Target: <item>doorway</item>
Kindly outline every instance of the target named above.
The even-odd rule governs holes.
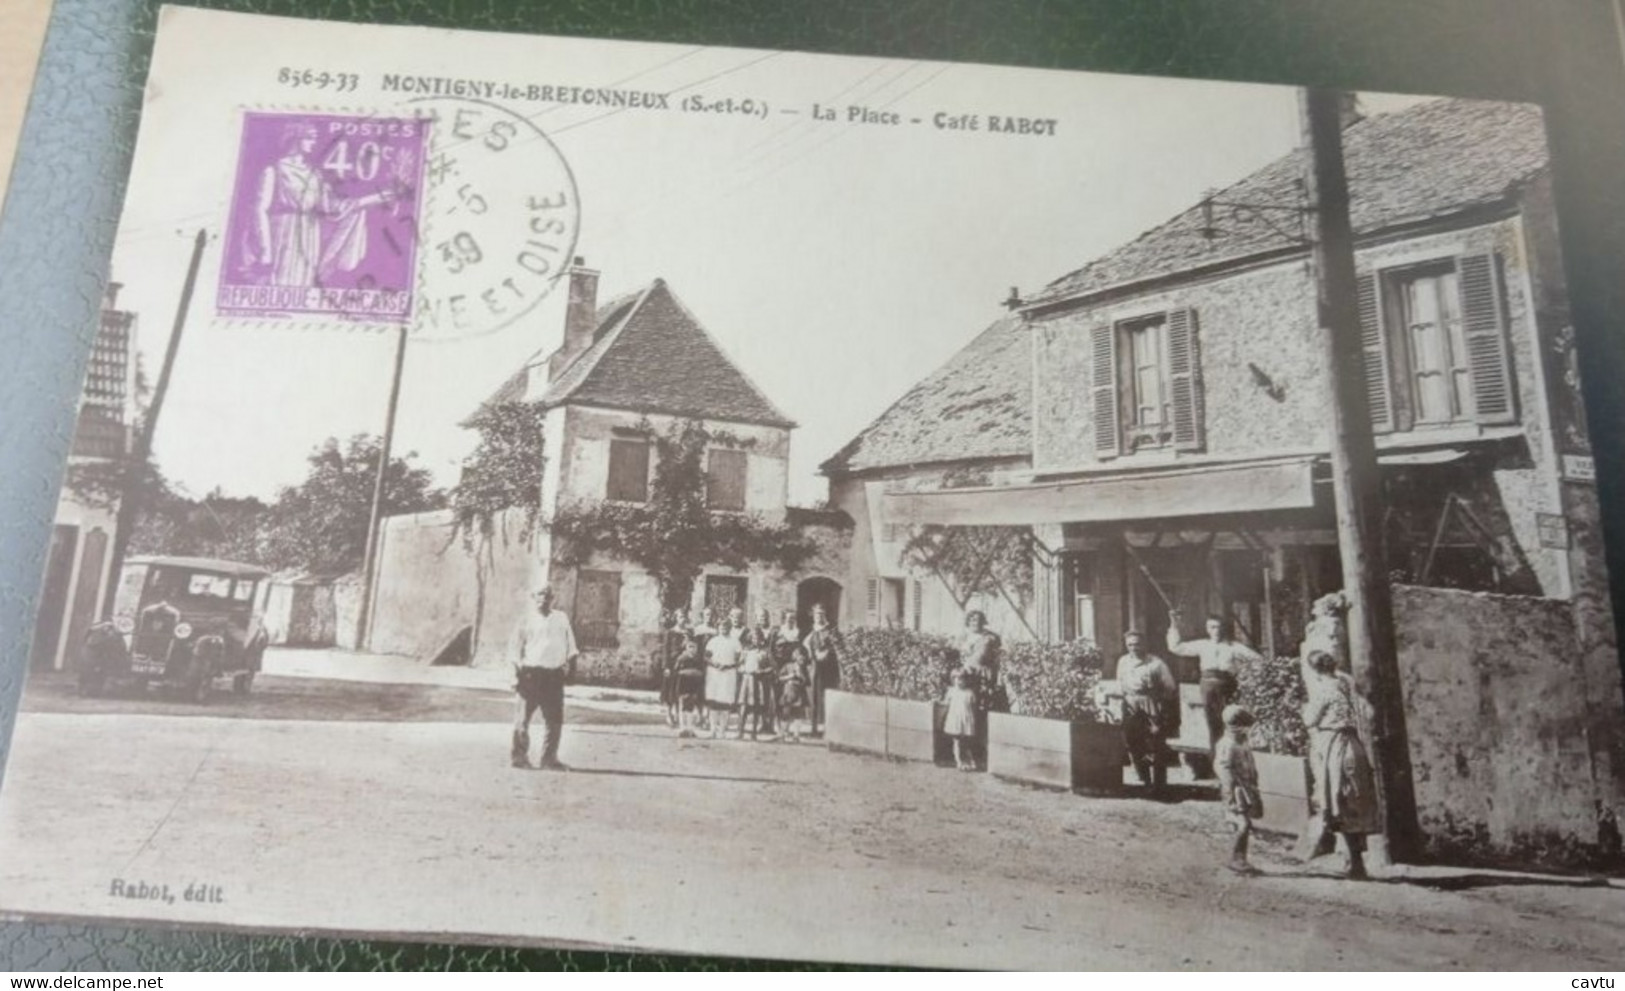
[[[46,573],[36,619],[30,662],[32,670],[52,670],[55,666],[62,632],[67,616],[74,558],[79,528],[69,525],[56,525],[53,529],[47,560]]]
[[[813,577],[800,582],[797,587],[797,619],[800,629],[804,632],[812,628],[813,606],[822,606],[832,626],[839,626],[842,586],[831,579],[820,577]]]

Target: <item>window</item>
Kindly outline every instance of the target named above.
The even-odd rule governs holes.
[[[708,508],[725,511],[742,512],[746,507],[746,497],[747,454],[743,450],[717,449],[710,450],[708,456],[706,494]]]
[[[232,580],[224,576],[204,574],[194,574],[189,577],[187,589],[188,594],[195,597],[230,598],[232,585]]]
[[[1091,335],[1091,399],[1096,456],[1108,458],[1154,450],[1199,451],[1205,446],[1200,372],[1194,311],[1186,309],[1157,313],[1094,328]]]
[[[713,622],[718,623],[736,608],[743,610],[748,619],[747,600],[748,582],[746,578],[737,576],[707,576],[705,583],[705,605],[712,612]]]
[[[619,572],[582,570],[578,573],[574,623],[580,646],[584,648],[614,648],[618,646],[621,576]]]
[[[1510,363],[1505,340],[1505,320],[1495,256],[1484,254],[1443,259],[1429,264],[1360,275],[1358,289],[1367,396],[1375,430],[1387,432],[1465,423],[1503,424],[1517,421]]]
[[[904,578],[883,578],[881,582],[881,591],[880,611],[881,625],[889,629],[904,629],[904,615],[906,586]]]
[[[606,493],[606,498],[611,501],[642,503],[648,501],[650,444],[642,439],[615,438],[610,441],[608,479]]]

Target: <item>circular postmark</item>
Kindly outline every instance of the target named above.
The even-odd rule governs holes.
[[[579,229],[580,212],[576,183],[570,167],[546,133],[531,120],[498,104],[470,99],[434,97],[411,102],[414,112],[430,121],[419,224],[416,229],[417,277],[411,327],[414,338],[445,340],[497,331],[534,309],[571,265]]]

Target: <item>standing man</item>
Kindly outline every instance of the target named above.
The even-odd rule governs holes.
[[[1179,611],[1171,611],[1167,634],[1167,648],[1172,654],[1199,659],[1200,669],[1200,690],[1210,737],[1210,753],[1225,731],[1222,711],[1235,700],[1241,665],[1263,661],[1261,655],[1233,639],[1228,621],[1216,615],[1210,615],[1206,622],[1207,639],[1183,641],[1179,633],[1180,617]]]
[[[1178,709],[1178,685],[1166,663],[1145,650],[1140,633],[1132,629],[1124,635],[1126,653],[1118,660],[1116,678],[1123,697],[1122,723],[1125,745],[1137,776],[1142,784],[1159,790],[1166,782],[1165,740],[1177,725]]]
[[[565,682],[568,676],[573,676],[578,657],[578,649],[570,622],[564,614],[553,609],[553,592],[545,586],[535,595],[536,609],[516,630],[512,651],[518,696],[511,760],[515,768],[528,768],[529,724],[532,716],[539,708],[543,720],[544,738],[539,767],[545,770],[563,771],[568,769],[557,757],[562,732]]]

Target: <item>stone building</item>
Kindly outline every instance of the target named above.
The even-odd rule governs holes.
[[[1443,99],[1348,124],[1344,133],[1365,354],[1364,372],[1384,489],[1386,557],[1397,585],[1396,617],[1421,806],[1435,837],[1467,824],[1505,847],[1540,832],[1594,837],[1593,803],[1620,804],[1625,771],[1620,672],[1540,112],[1528,106]],[[855,515],[858,535],[901,534],[922,526],[1014,526],[1032,534],[1034,579],[1028,624],[1047,638],[1085,637],[1111,647],[1132,627],[1159,643],[1176,607],[1198,636],[1201,615],[1220,612],[1266,652],[1295,654],[1312,599],[1342,586],[1328,475],[1330,381],[1321,364],[1315,281],[1303,217],[1307,152],[1298,151],[1256,172],[1021,301],[1017,320],[997,323],[826,464],[836,503]],[[870,558],[860,538],[850,581],[893,579],[879,542]],[[980,476],[972,486],[942,484],[967,469]],[[919,430],[908,422],[924,414],[938,422]]]
[[[798,524],[820,549],[795,575],[764,567],[743,571],[708,565],[696,585],[693,607],[809,610],[815,600],[839,610],[848,523],[840,514],[790,507],[787,502],[792,423],[728,358],[662,279],[598,305],[598,273],[577,262],[570,272],[563,344],[538,352],[500,386],[487,403],[538,402],[544,407],[545,460],[539,515],[546,520],[563,508],[609,503],[637,505],[649,500],[656,452],[650,437],[683,420],[699,420],[713,436],[706,458],[708,506],[715,512],[750,514],[767,522]],[[573,622],[590,667],[643,666],[659,638],[658,583],[636,565],[599,554],[575,564],[563,564],[545,527],[520,540],[522,510],[513,510],[501,522],[499,539],[473,552],[454,539],[449,512],[387,519],[380,547],[380,579],[371,639],[372,650],[433,658],[460,636],[471,636],[475,663],[499,661],[513,627],[531,606],[531,591],[550,582]]]
[[[71,664],[72,650],[100,614],[109,588],[109,574],[117,517],[117,504],[103,504],[76,493],[71,485],[64,485],[58,498],[31,654],[32,669],[60,669]],[[68,461],[70,474],[78,466],[96,462],[116,462],[129,456],[133,439],[136,375],[135,314],[117,308],[118,283],[107,285],[98,331],[92,346]]]

